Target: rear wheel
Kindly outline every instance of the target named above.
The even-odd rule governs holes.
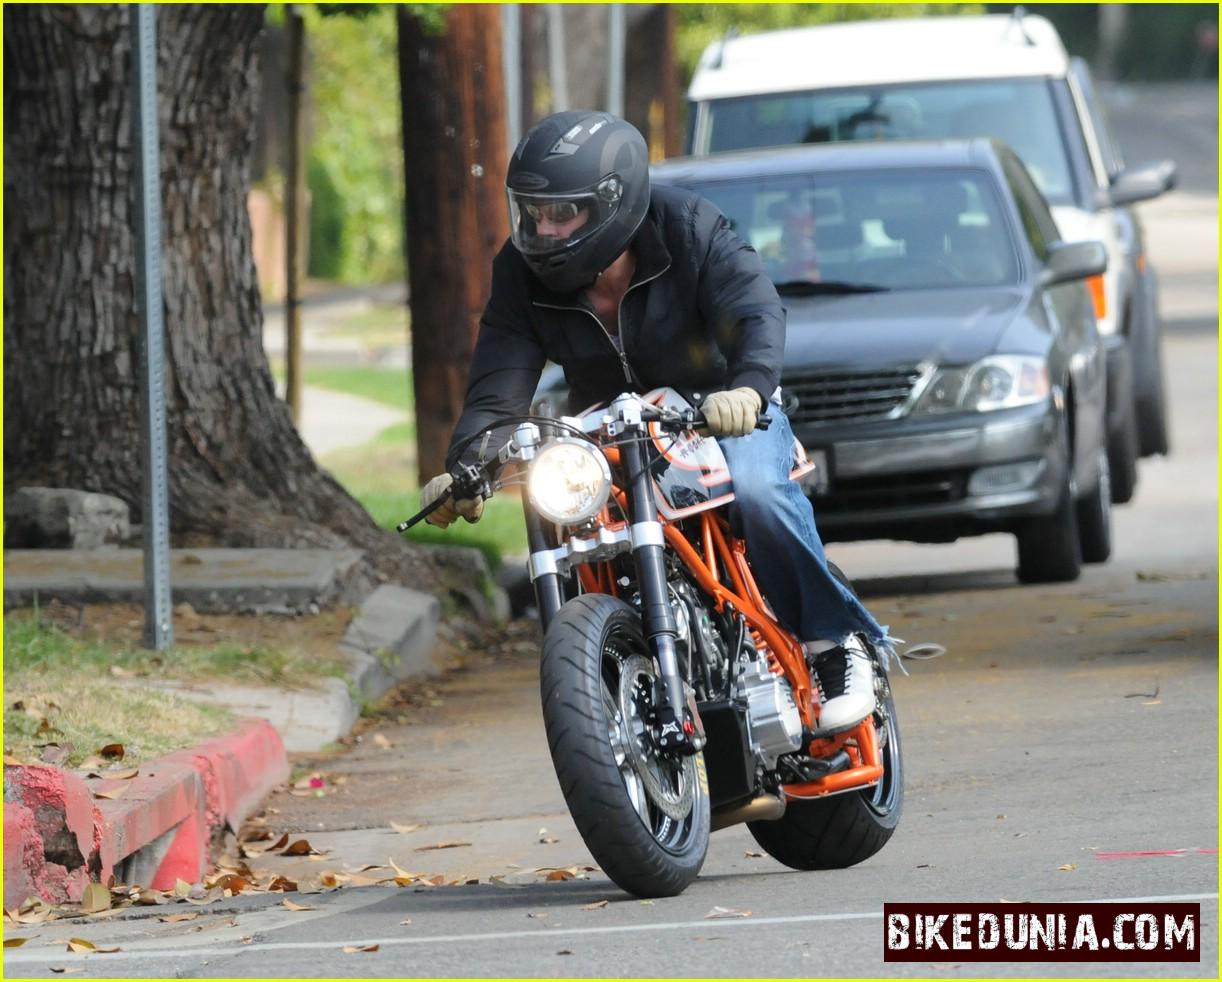
[[[904,777],[899,732],[894,703],[884,676],[879,667],[880,699],[874,718],[884,772],[882,778],[875,787],[808,801],[791,800],[780,820],[747,823],[749,830],[761,847],[781,863],[799,870],[847,868],[867,860],[883,848],[894,833],[902,813]]]
[[[1161,337],[1156,336],[1153,347],[1154,355],[1153,364],[1148,367],[1150,377],[1144,392],[1140,393],[1136,402],[1136,412],[1140,455],[1145,456],[1169,454],[1169,427],[1163,373]]]
[[[657,671],[642,636],[639,614],[621,600],[602,594],[586,594],[566,602],[549,625],[544,639],[541,678],[543,713],[552,758],[564,797],[581,836],[602,870],[621,888],[639,897],[676,896],[699,874],[708,846],[710,810],[707,779],[702,756],[671,758],[655,752],[648,722],[661,692]]]

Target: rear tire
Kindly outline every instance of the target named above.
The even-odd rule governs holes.
[[[646,701],[657,673],[642,634],[639,614],[621,600],[602,594],[584,594],[565,603],[545,632],[540,678],[544,723],[557,777],[574,822],[596,862],[619,888],[642,898],[675,896],[697,877],[706,855],[709,835],[710,805],[703,758],[697,755],[676,768],[657,756],[647,761],[653,780],[676,790],[676,799],[691,797],[683,818],[668,817],[641,779],[634,755],[643,748],[648,759],[652,750],[636,703],[624,710],[622,687]]]
[[[809,801],[790,800],[782,819],[747,823],[749,830],[759,845],[779,862],[798,870],[841,869],[861,863],[879,852],[893,835],[902,814],[904,776],[898,724],[889,686],[883,704],[887,719],[879,730],[880,749],[884,768],[883,778],[872,788]]]

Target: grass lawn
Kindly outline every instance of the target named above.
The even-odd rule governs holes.
[[[42,743],[74,744],[66,763],[72,767],[108,743],[123,743],[127,762],[147,759],[227,731],[234,721],[226,710],[201,705],[142,683],[144,679],[194,681],[220,677],[230,683],[294,687],[309,686],[325,676],[343,676],[347,659],[330,643],[252,643],[248,640],[180,644],[164,652],[148,651],[121,634],[133,634],[139,628],[106,626],[104,638],[79,636],[47,623],[36,611],[21,611],[4,618],[4,751],[23,760],[38,760]],[[277,635],[284,633],[273,624],[258,623],[254,628]],[[123,616],[130,618],[135,606]]]

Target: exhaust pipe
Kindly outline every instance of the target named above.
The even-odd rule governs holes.
[[[786,809],[785,799],[770,795],[761,795],[743,804],[711,813],[710,830],[714,831],[733,825],[752,821],[781,819]]]

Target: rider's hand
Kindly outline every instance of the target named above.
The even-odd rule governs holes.
[[[733,390],[713,393],[706,398],[701,406],[709,431],[715,436],[733,437],[746,435],[752,432],[756,426],[762,403],[759,393],[751,387],[741,387]]]
[[[471,499],[448,500],[425,518],[428,523],[443,529],[447,528],[460,515],[473,524],[482,517],[484,503],[482,498],[476,497]],[[427,507],[439,498],[448,496],[454,478],[448,473],[444,473],[430,480],[421,491],[420,501],[422,509]]]

